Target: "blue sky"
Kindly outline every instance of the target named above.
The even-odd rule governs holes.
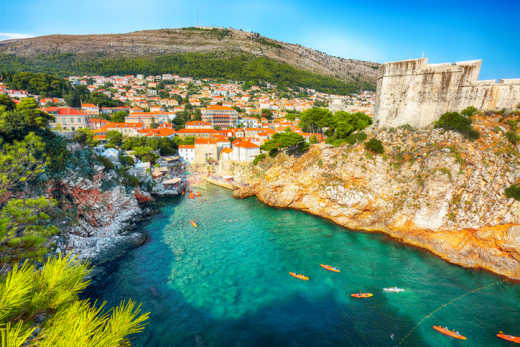
[[[481,79],[520,78],[520,26],[518,18],[520,11],[520,0],[464,0],[338,1],[332,0],[310,1],[306,0],[294,1],[273,0],[253,1],[244,0],[212,1],[193,0],[189,1],[167,0],[0,0],[0,40],[24,35],[110,33],[117,33],[148,29],[182,27],[196,25],[198,16],[200,25],[228,27],[258,32],[269,37],[314,48],[336,56],[382,62],[421,57],[422,53],[434,63],[483,58]]]

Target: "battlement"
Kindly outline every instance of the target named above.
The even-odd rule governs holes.
[[[407,124],[416,127],[425,127],[430,125],[444,113],[450,111],[460,111],[466,107],[473,106],[483,110],[490,110],[514,107],[520,103],[520,79],[485,80],[478,81],[482,60],[471,60],[452,63],[428,64],[428,58],[420,58],[386,63],[382,65],[379,71],[377,82],[375,122],[381,127],[388,126],[392,127]]]

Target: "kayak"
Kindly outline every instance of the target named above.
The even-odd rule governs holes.
[[[291,272],[289,272],[290,275],[298,279],[307,281],[308,279],[309,281],[309,277],[306,276],[302,274],[298,274]]]
[[[383,288],[383,291],[388,292],[399,293],[405,291],[404,289],[396,287],[392,287],[388,288]]]
[[[196,228],[198,227],[197,223],[195,221],[191,220],[190,221],[191,225]]]
[[[511,342],[520,343],[520,337],[504,334],[501,330],[496,336],[500,338]]]
[[[190,193],[189,196],[190,199],[194,199],[195,197],[196,196],[192,193]]]
[[[460,332],[450,330],[447,328],[439,326],[433,326],[433,328],[442,334],[452,337],[456,339],[462,340],[466,340],[467,338],[459,333]]]
[[[336,272],[340,272],[340,270],[336,268],[329,265],[320,264],[321,267],[329,271]]]
[[[371,293],[355,293],[351,294],[351,297],[358,298],[369,298],[373,296],[373,294]]]

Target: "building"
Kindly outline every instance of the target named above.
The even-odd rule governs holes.
[[[239,125],[243,127],[244,128],[255,128],[259,127],[260,123],[259,119],[254,117],[241,117],[243,118],[239,119]]]
[[[212,105],[202,110],[202,120],[210,123],[212,127],[229,128],[233,128],[237,126],[238,122],[238,112],[234,109],[230,107],[223,106],[217,105]]]
[[[99,107],[97,105],[93,104],[82,104],[81,106],[81,110],[91,115],[98,115],[100,111]]]
[[[49,122],[52,128],[65,130],[72,131],[82,128],[88,128],[91,115],[81,110],[76,109],[72,108],[47,108],[46,110],[55,117],[54,121]]]
[[[211,123],[202,121],[189,121],[185,123],[185,128],[188,129],[212,129]]]
[[[184,128],[186,129],[181,129],[177,131],[176,130],[176,135],[184,139],[184,138],[188,137],[203,138],[209,138],[215,135],[217,135],[220,133],[216,130],[211,128],[207,129],[198,129],[200,128],[194,129],[188,129]]]
[[[193,163],[205,163],[213,161],[217,161],[218,159],[217,145],[215,140],[208,138],[195,138],[195,147],[194,158]]]
[[[473,106],[480,110],[512,109],[520,103],[520,79],[510,79],[483,81],[478,80],[482,61],[478,60],[439,64],[427,64],[427,58],[422,58],[382,64],[377,81],[377,87],[375,111],[375,123],[380,127],[395,127],[407,124],[419,128],[426,127],[434,123],[443,113],[451,111],[460,111],[469,106]]]
[[[179,155],[184,161],[190,162],[190,163],[194,161],[195,153],[195,146],[193,145],[179,145],[178,149]]]
[[[257,155],[260,154],[260,147],[252,142],[248,139],[241,138],[243,139],[236,139],[232,144],[231,160],[235,161],[246,162],[252,162]]]

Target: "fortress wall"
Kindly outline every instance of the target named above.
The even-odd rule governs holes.
[[[406,124],[419,128],[428,126],[438,119],[441,114],[450,111],[460,111],[470,105],[484,110],[493,109],[511,108],[520,103],[520,79],[503,80],[497,83],[493,81],[478,81],[481,64],[480,60],[460,62],[453,64],[427,64],[427,58],[384,64],[381,68],[377,82],[376,107],[375,121],[381,127],[394,127]]]

